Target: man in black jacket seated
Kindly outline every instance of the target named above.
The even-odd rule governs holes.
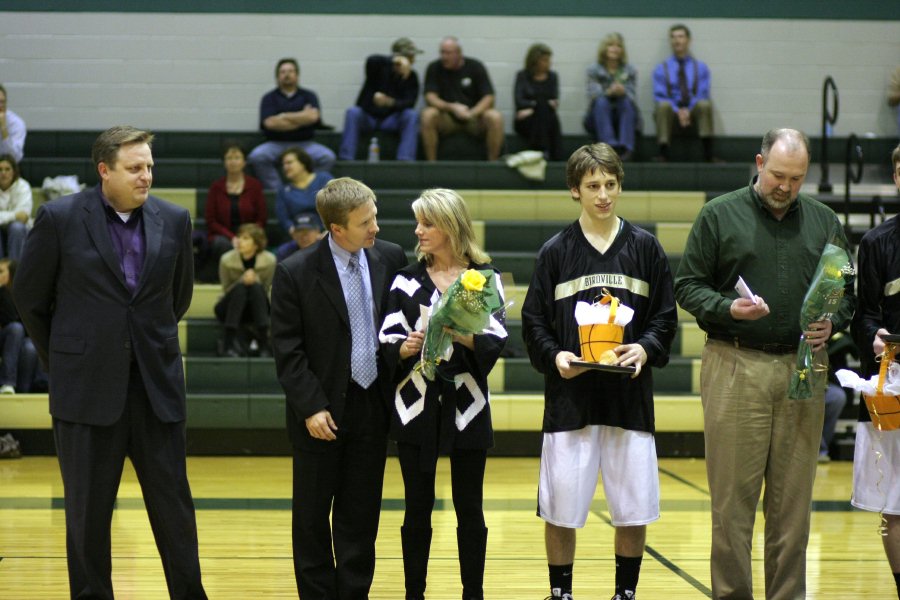
[[[341,160],[355,160],[360,134],[378,131],[399,132],[400,140],[397,152],[397,160],[412,161],[416,158],[418,135],[418,114],[414,109],[419,91],[418,75],[412,69],[416,54],[423,53],[409,38],[399,38],[392,44],[392,55],[372,55],[367,58],[365,70],[366,78],[355,105],[346,110],[342,140],[338,155]]]

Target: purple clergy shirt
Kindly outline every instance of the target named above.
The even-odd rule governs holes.
[[[142,225],[142,207],[135,209],[126,223],[125,223],[101,192],[107,219],[107,225],[113,247],[119,259],[119,263],[124,275],[126,285],[133,294],[137,287],[144,262],[146,245],[144,231]]]

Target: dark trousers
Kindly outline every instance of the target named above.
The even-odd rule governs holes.
[[[17,387],[19,370],[19,360],[26,336],[23,324],[17,321],[13,321],[0,328],[0,355],[2,355],[2,362],[0,362],[0,385],[10,385],[16,388],[16,391],[25,392],[21,387]]]
[[[364,390],[351,381],[348,388],[344,414],[338,425],[337,440],[327,443],[322,453],[294,447],[293,476],[293,520],[292,529],[294,568],[299,594],[302,600],[364,600],[368,598],[375,567],[375,544],[380,514],[387,443],[385,409],[379,394],[372,388]]]
[[[267,330],[269,326],[269,303],[264,288],[258,283],[249,286],[238,283],[221,298],[217,303],[214,310],[219,321],[223,323],[226,328],[238,329],[243,322],[250,322],[259,330]]]
[[[514,121],[514,128],[516,132],[527,140],[528,149],[544,151],[549,160],[555,161],[562,160],[561,128],[558,116],[555,109],[546,102],[539,102],[534,108],[534,112],[531,116]]]
[[[138,477],[156,544],[160,554],[170,597],[182,599],[207,599],[201,581],[195,513],[186,473],[184,422],[164,423],[157,418],[149,402],[137,364],[132,362],[126,406],[120,420],[110,426],[92,426],[53,419],[53,430],[64,487],[68,566],[71,597],[79,599],[112,599],[110,525],[125,458],[130,457]]]
[[[457,535],[460,570],[463,587],[463,599],[479,599],[483,597],[483,579],[487,533],[483,512],[483,485],[487,453],[485,449],[455,449],[450,455],[452,496],[458,524]],[[423,447],[398,442],[398,451],[405,492],[405,516],[401,534],[403,549],[407,599],[423,598],[431,536],[431,517],[435,500],[435,467],[438,456],[435,450],[433,457],[422,457]],[[430,470],[422,468],[429,462]]]

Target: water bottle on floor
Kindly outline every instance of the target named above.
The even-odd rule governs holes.
[[[368,162],[378,162],[380,159],[380,149],[377,137],[372,137],[368,149]]]

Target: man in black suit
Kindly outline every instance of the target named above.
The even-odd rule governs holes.
[[[302,600],[362,600],[367,599],[375,567],[375,541],[379,520],[386,451],[388,376],[378,352],[377,335],[393,273],[408,263],[400,246],[375,239],[378,230],[374,192],[363,184],[350,178],[333,179],[317,195],[315,204],[329,235],[312,246],[299,251],[278,265],[273,283],[271,321],[274,353],[279,380],[286,394],[288,432],[293,445],[293,546],[295,575]]]
[[[64,487],[69,581],[72,598],[114,598],[111,579],[110,524],[125,457],[130,457],[140,482],[171,598],[207,598],[201,582],[194,508],[186,473],[185,446],[185,388],[177,325],[191,303],[193,277],[190,215],[187,211],[150,195],[153,161],[150,145],[154,135],[128,126],[116,126],[102,133],[93,144],[92,157],[102,181],[99,186],[42,205],[27,239],[18,270],[13,294],[21,317],[50,376],[50,412]]]

